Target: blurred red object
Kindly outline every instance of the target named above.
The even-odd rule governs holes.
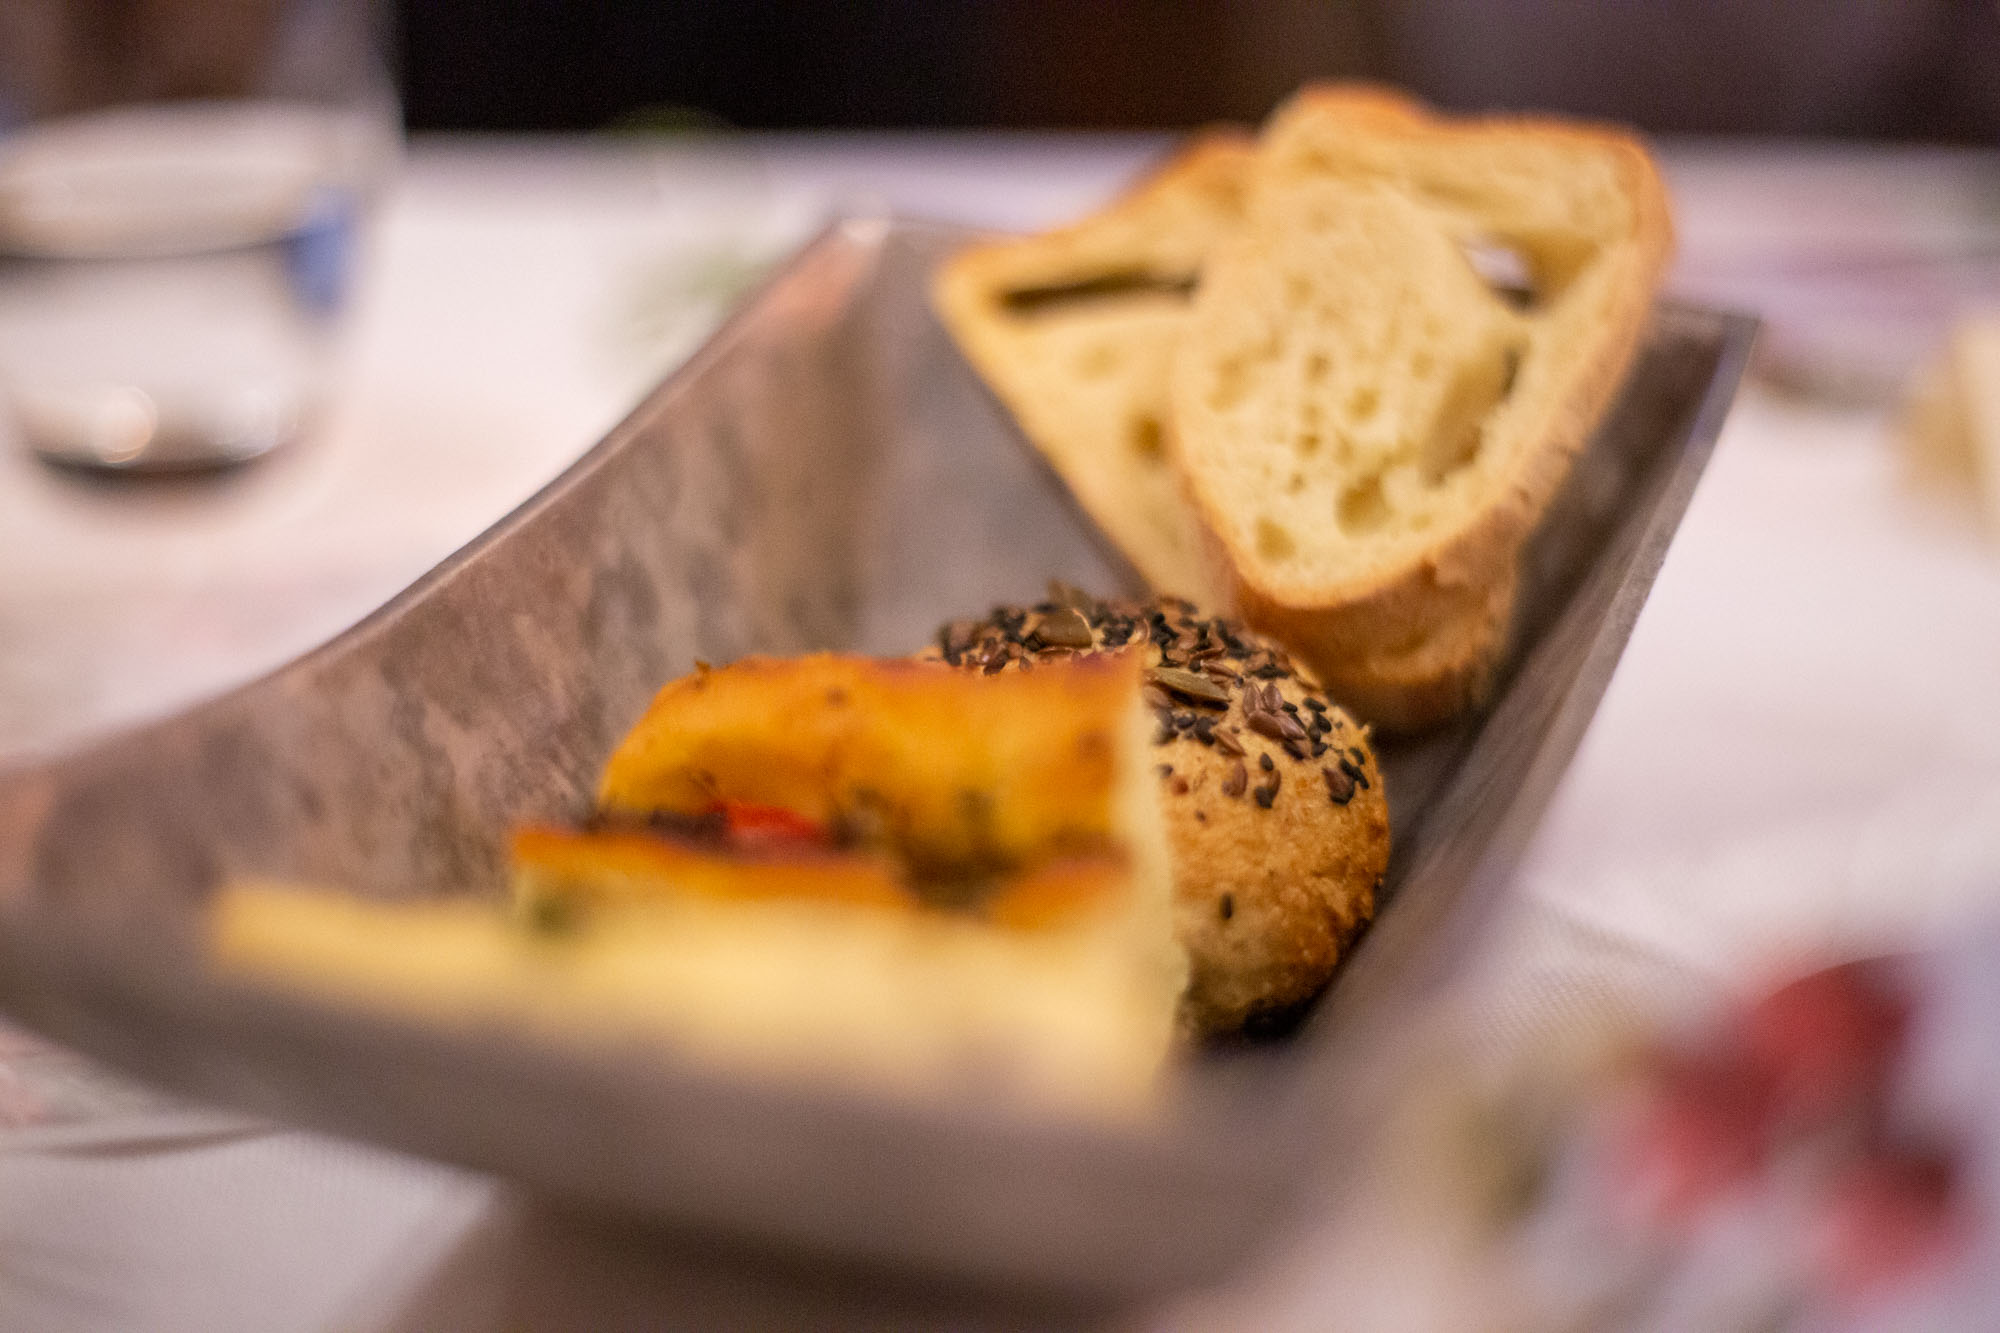
[[[1635,1223],[1677,1228],[1694,1223],[1710,1204],[1753,1179],[1763,1163],[1768,1146],[1772,1084],[1764,1072],[1737,1049],[1720,1049],[1666,1054],[1650,1078],[1619,1154],[1618,1195]]]
[[[1955,1257],[1969,1235],[1958,1196],[1956,1167],[1944,1153],[1886,1152],[1849,1165],[1831,1187],[1823,1222],[1813,1248],[1821,1277],[1829,1290],[1850,1303],[1895,1287]]]
[[[1809,1133],[1843,1117],[1874,1126],[1910,1021],[1910,1000],[1897,977],[1898,959],[1867,959],[1826,968],[1789,981],[1731,1018],[1693,1047],[1657,1053],[1624,1136],[1619,1193],[1636,1221],[1672,1227],[1694,1224],[1709,1205],[1759,1176],[1781,1135]]]
[[[741,801],[725,799],[717,803],[717,809],[724,819],[727,836],[737,845],[753,845],[773,843],[825,843],[828,839],[828,831],[805,817],[787,809]]]
[[[1740,1034],[1751,1058],[1771,1080],[1776,1101],[1773,1111],[1781,1117],[1817,1120],[1857,1098],[1875,1100],[1884,1090],[1908,1026],[1911,1000],[1896,976],[1895,959],[1866,959],[1830,967],[1793,980],[1754,1003],[1742,1019]]]

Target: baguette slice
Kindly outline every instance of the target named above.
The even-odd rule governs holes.
[[[1220,235],[1237,223],[1252,147],[1248,138],[1228,131],[1202,136],[1105,210],[1075,225],[1036,237],[998,241],[963,249],[940,269],[932,295],[940,316],[964,353],[1107,537],[1156,590],[1210,603],[1214,594],[1201,538],[1172,465],[1168,379],[1173,355],[1204,260]]]
[[[1617,132],[1525,119],[1445,121],[1392,94],[1357,88],[1308,88],[1276,113],[1259,144],[1244,224],[1218,244],[1206,268],[1172,374],[1179,462],[1223,579],[1245,619],[1301,655],[1343,703],[1382,727],[1412,731],[1444,720],[1483,697],[1507,645],[1521,549],[1628,368],[1672,242],[1664,187],[1643,147]]]

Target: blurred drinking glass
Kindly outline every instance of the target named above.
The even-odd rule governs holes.
[[[387,17],[375,0],[0,0],[0,425],[53,463],[124,470],[180,469],[241,462],[289,441],[308,425],[325,394],[360,223],[398,149],[399,118],[381,41]]]

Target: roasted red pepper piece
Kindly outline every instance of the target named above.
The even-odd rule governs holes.
[[[804,842],[822,844],[830,841],[827,829],[796,812],[781,807],[724,799],[714,807],[722,814],[728,838],[736,843]]]

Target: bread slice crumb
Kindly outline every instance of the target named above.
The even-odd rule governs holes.
[[[934,286],[934,305],[960,347],[1101,530],[1155,590],[1212,604],[1220,593],[1206,562],[1201,534],[1174,466],[1169,384],[1172,361],[1206,257],[1218,238],[1238,221],[1252,147],[1246,135],[1221,130],[1203,135],[1102,212],[1046,235],[969,246],[944,264]]]
[[[1416,729],[1445,720],[1485,694],[1508,641],[1520,550],[1627,370],[1671,245],[1665,190],[1644,148],[1619,132],[1527,119],[1444,120],[1391,93],[1309,88],[1276,113],[1258,145],[1244,218],[1211,252],[1171,372],[1178,461],[1228,589],[1247,621],[1285,640],[1349,706],[1385,728]]]

